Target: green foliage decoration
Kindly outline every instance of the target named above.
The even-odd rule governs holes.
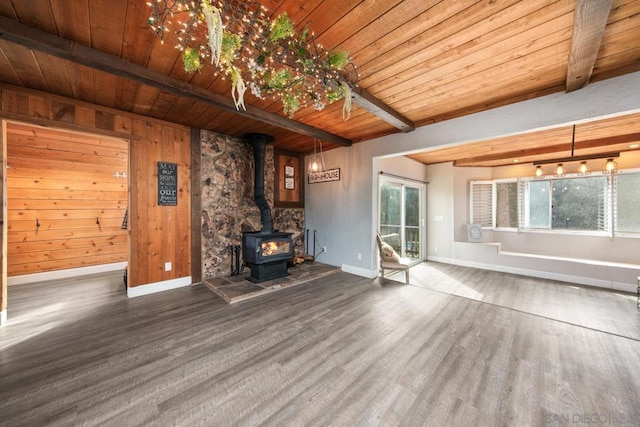
[[[349,56],[348,52],[344,51],[334,51],[328,53],[327,60],[327,64],[331,67],[341,70],[344,69],[349,62]]]
[[[188,48],[183,51],[182,58],[185,72],[192,73],[196,71],[200,71],[202,67],[202,62],[200,58],[199,53],[196,49]]]
[[[242,39],[239,35],[230,33],[226,31],[223,32],[221,47],[220,62],[224,64],[229,64],[233,62],[236,53],[240,48],[242,44]]]
[[[292,93],[286,93],[282,96],[283,110],[284,114],[291,118],[300,108],[300,97],[295,95]]]
[[[274,73],[269,73],[265,80],[269,88],[274,89],[284,89],[289,86],[293,76],[289,70],[285,69],[281,69]]]
[[[344,98],[344,92],[342,86],[340,86],[334,90],[331,90],[327,91],[327,98],[330,103],[332,103]]]
[[[269,38],[272,42],[276,42],[283,39],[291,37],[294,35],[295,31],[293,24],[285,11],[274,19],[271,24]]]
[[[244,95],[247,90],[254,96],[261,99],[268,97],[282,102],[284,113],[289,116],[303,108],[310,107],[321,110],[329,103],[346,98],[358,82],[358,73],[347,52],[342,50],[328,51],[316,42],[314,35],[306,26],[298,30],[285,11],[272,18],[267,8],[257,0],[154,0],[147,3],[151,10],[148,24],[159,38],[175,36],[175,46],[182,51],[182,58],[185,71],[189,73],[202,70],[205,59],[214,69],[215,75],[219,74],[231,82],[231,94],[238,109],[244,108]],[[345,120],[350,110],[350,101],[345,103]]]

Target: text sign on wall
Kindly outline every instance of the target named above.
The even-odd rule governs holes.
[[[313,172],[309,173],[308,177],[308,181],[310,184],[317,183],[335,181],[340,181],[340,168],[336,168],[334,169],[330,169],[323,172]]]
[[[177,206],[177,164],[174,163],[158,162],[158,205],[163,206]]]

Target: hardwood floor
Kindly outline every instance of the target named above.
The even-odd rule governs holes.
[[[127,300],[118,274],[81,280],[9,287],[9,323],[0,330],[0,425],[379,425],[519,425],[640,425],[640,319],[633,296],[596,289],[575,289],[565,284],[427,262],[412,271],[412,285],[361,278],[343,272],[231,306],[201,285]]]

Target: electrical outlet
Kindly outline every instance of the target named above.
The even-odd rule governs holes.
[[[327,248],[326,247],[322,247],[322,252],[327,253]]]
[[[170,262],[165,262],[165,271],[171,271],[172,269],[172,263]]]
[[[357,260],[360,260],[358,261],[362,260],[362,255],[361,253],[357,253]]]

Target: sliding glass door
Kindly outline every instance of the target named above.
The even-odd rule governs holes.
[[[384,241],[391,245],[402,257],[408,258],[417,263],[423,260],[424,223],[426,185],[412,181],[380,176],[379,193],[379,225],[378,229]]]

